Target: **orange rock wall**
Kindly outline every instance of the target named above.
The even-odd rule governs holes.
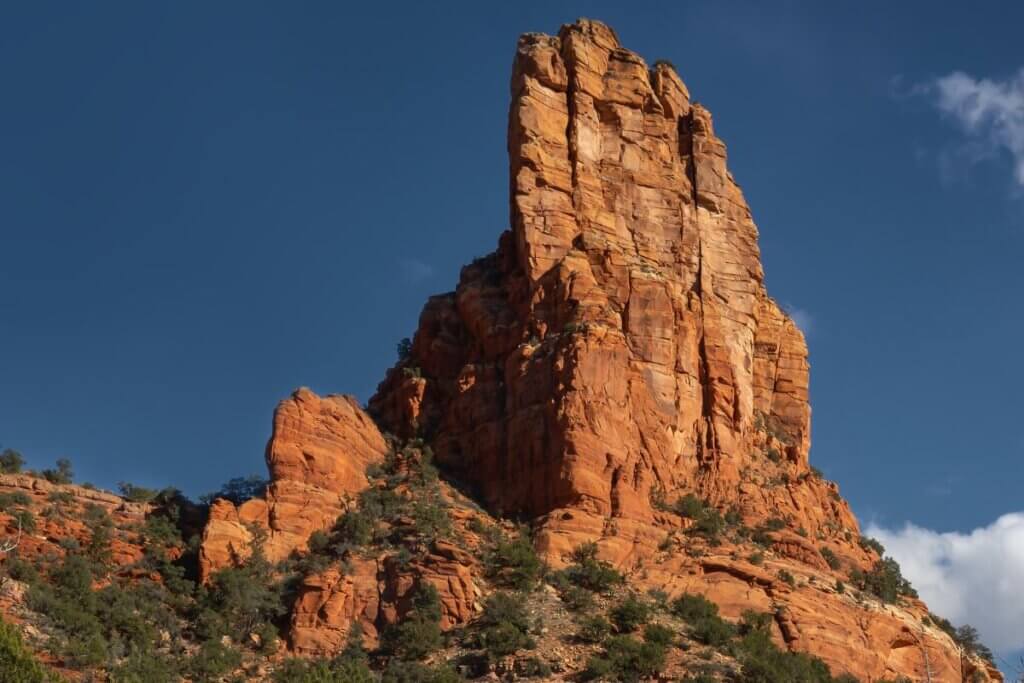
[[[266,458],[271,478],[265,497],[250,500],[237,507],[227,500],[218,500],[211,507],[209,521],[204,531],[200,554],[200,574],[204,581],[214,572],[248,556],[253,535],[249,528],[254,525],[266,531],[264,550],[268,559],[276,561],[286,558],[295,550],[304,550],[309,537],[315,531],[329,529],[343,511],[348,501],[367,486],[365,471],[369,464],[382,460],[388,448],[382,435],[353,397],[336,395],[320,397],[307,389],[299,389],[289,398],[281,402],[275,411],[272,435],[267,447]]]
[[[603,556],[629,572],[639,585],[709,593],[734,618],[746,607],[777,611],[778,637],[794,649],[806,650],[866,680],[901,674],[922,679],[926,650],[934,680],[958,680],[959,657],[947,635],[920,626],[926,608],[862,606],[833,588],[843,572],[830,571],[818,549],[827,546],[848,566],[869,568],[876,558],[858,547],[859,525],[835,486],[811,473],[808,351],[801,331],[766,293],[754,222],[738,185],[727,168],[725,147],[714,131],[709,112],[695,103],[671,65],[653,66],[620,45],[613,30],[597,22],[582,19],[554,36],[527,34],[519,39],[512,79],[508,142],[511,172],[510,230],[501,236],[497,251],[463,268],[455,292],[430,298],[422,313],[410,356],[389,372],[370,404],[370,411],[389,432],[426,437],[448,473],[473,485],[490,510],[534,518],[539,548],[556,567],[579,542],[596,540]],[[742,564],[740,548],[711,549],[701,562],[681,551],[667,557],[658,547],[682,523],[651,503],[692,491],[723,511],[734,507],[750,527],[775,517],[787,521],[773,545],[771,574]],[[777,580],[781,568],[803,578],[794,589]]]

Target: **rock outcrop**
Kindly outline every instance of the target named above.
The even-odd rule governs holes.
[[[497,250],[463,268],[456,291],[431,298],[423,310],[409,356],[389,372],[368,407],[385,430],[426,439],[449,474],[473,486],[489,510],[533,519],[540,549],[555,567],[581,542],[596,541],[602,555],[648,587],[707,593],[732,618],[748,607],[776,613],[776,637],[793,649],[808,651],[865,680],[897,675],[959,681],[960,659],[948,635],[921,624],[928,610],[916,600],[901,606],[865,606],[833,588],[843,574],[828,567],[819,548],[827,548],[848,567],[869,569],[878,557],[858,545],[859,525],[835,486],[809,467],[808,351],[801,331],[766,291],[752,215],[726,163],[726,152],[707,110],[695,103],[673,67],[665,62],[650,67],[601,23],[582,19],[554,36],[527,34],[519,39],[512,80],[508,146],[511,166],[511,229],[501,236]],[[659,504],[691,492],[752,528],[776,518],[786,526],[772,535],[773,560],[762,569],[737,559],[738,547],[708,548],[702,558],[663,550],[682,522]]]
[[[927,606],[912,597],[890,605],[843,589],[849,571],[869,571],[878,560],[837,488],[810,466],[809,364],[804,335],[766,291],[754,223],[707,110],[695,103],[672,65],[649,66],[601,23],[582,19],[554,36],[527,34],[519,39],[512,80],[508,146],[511,166],[510,229],[500,236],[497,250],[463,268],[455,291],[433,297],[425,305],[408,356],[389,372],[367,408],[383,431],[430,446],[443,470],[494,513],[530,520],[538,550],[554,568],[564,564],[573,548],[590,541],[638,587],[706,594],[731,619],[750,609],[772,613],[775,641],[795,651],[806,651],[863,680],[909,675],[913,680],[958,681],[976,668],[984,680],[1001,680],[997,671],[961,654],[949,636],[928,619]],[[213,505],[200,556],[202,576],[246,557],[258,532],[272,561],[304,551],[311,532],[327,529],[366,483],[366,466],[384,457],[389,444],[353,399],[300,391],[277,407],[267,458],[272,480],[265,496],[237,507],[224,500]],[[444,628],[468,622],[477,611],[481,588],[479,561],[459,545],[436,541],[409,563],[387,553],[359,555],[304,577],[292,615],[289,645],[300,655],[330,655],[339,651],[356,622],[370,644],[406,611],[414,587],[426,581],[439,590]],[[734,532],[711,540],[690,533],[695,521],[670,509],[674,499],[692,494],[730,520]]]
[[[399,621],[410,608],[412,596],[419,585],[428,583],[437,590],[441,603],[441,628],[445,630],[466,623],[477,613],[480,590],[477,586],[478,564],[470,554],[448,542],[436,541],[426,554],[415,562],[404,566],[392,556],[352,559],[344,572],[335,566],[321,573],[307,577],[302,583],[292,615],[290,638],[292,649],[300,655],[329,656],[337,653],[344,647],[353,623],[359,623],[366,645],[375,647],[384,628]]]
[[[254,498],[237,506],[220,498],[211,507],[209,521],[204,531],[200,554],[200,574],[204,581],[217,570],[244,559],[250,553],[254,533],[265,532],[263,550],[269,560],[278,561],[305,547],[312,532],[330,528],[344,509],[348,500],[367,486],[366,467],[382,459],[388,448],[383,436],[353,397],[340,395],[318,396],[308,389],[299,389],[289,398],[281,402],[275,411],[272,434],[266,450],[266,459],[271,481],[263,498]]]
[[[141,525],[153,506],[143,503],[133,503],[115,494],[93,488],[69,484],[57,484],[29,474],[0,474],[0,496],[16,496],[27,501],[24,505],[13,506],[30,512],[34,520],[33,529],[21,529],[13,510],[0,510],[0,540],[17,539],[17,554],[22,558],[61,557],[67,552],[62,544],[74,543],[84,547],[93,534],[83,512],[91,505],[103,511],[117,527],[131,527]],[[112,537],[109,548],[111,564],[118,567],[129,567],[143,557],[142,543],[136,533],[122,537]]]
[[[464,268],[456,292],[431,299],[423,313],[408,362],[392,371],[369,406],[389,430],[428,435],[442,464],[475,482],[492,509],[541,516],[565,507],[589,515],[596,531],[610,518],[650,520],[651,492],[697,491],[717,502],[730,500],[754,471],[806,473],[810,436],[807,351],[802,334],[765,291],[754,223],[738,186],[725,167],[725,147],[715,135],[706,109],[691,104],[687,90],[670,65],[660,64],[650,70],[640,57],[621,47],[609,27],[583,20],[554,37],[531,34],[521,37],[513,76],[509,142],[512,172],[512,230],[502,237],[498,251]],[[809,494],[816,509],[812,532],[827,521],[852,529],[856,523],[844,504],[831,505],[823,485]],[[772,495],[742,497],[751,514],[777,509]],[[784,463],[766,465],[758,444],[773,435]]]

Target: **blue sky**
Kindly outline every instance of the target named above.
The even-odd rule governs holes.
[[[614,25],[625,45],[648,57],[676,63],[694,98],[710,108],[760,229],[769,291],[803,321],[812,351],[813,462],[836,480],[864,523],[874,523],[900,547],[904,522],[964,537],[1021,508],[1024,455],[1020,389],[1024,382],[1021,258],[1024,238],[1024,63],[1024,6],[1007,3],[526,3],[310,3],[297,6],[260,3],[111,4],[6,3],[0,10],[0,322],[0,444],[20,449],[36,467],[70,456],[80,478],[110,487],[120,480],[203,493],[232,476],[263,471],[262,455],[275,403],[297,385],[367,398],[395,356],[395,341],[411,333],[426,295],[452,288],[461,264],[493,249],[508,219],[505,137],[509,73],[516,37],[525,31],[551,31],[581,15]]]

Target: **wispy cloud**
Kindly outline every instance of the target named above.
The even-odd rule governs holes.
[[[433,276],[434,272],[433,266],[417,259],[409,258],[403,258],[399,260],[399,266],[405,278],[411,282],[418,283],[428,279]]]
[[[1024,512],[1005,514],[990,525],[965,533],[951,532],[941,533],[907,523],[901,529],[889,530],[873,524],[865,532],[881,541],[889,554],[899,562],[904,573],[933,611],[957,624],[969,623],[979,629],[984,642],[997,652],[1008,653],[1024,648],[1024,591],[1020,587],[1024,574]]]
[[[787,302],[782,305],[783,310],[786,312],[805,336],[809,337],[815,328],[815,320],[811,313],[806,310],[793,305]]]
[[[1003,79],[978,78],[960,71],[956,71],[927,83],[920,84],[910,90],[910,94],[928,96],[939,110],[957,125],[966,137],[962,158],[971,162],[994,158],[1004,153],[1009,155],[1013,169],[1014,182],[1024,189],[1024,67],[1014,75]],[[948,174],[950,169],[944,169],[943,173]],[[948,157],[942,157],[948,165]]]

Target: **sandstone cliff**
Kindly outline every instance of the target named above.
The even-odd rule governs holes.
[[[194,563],[200,582],[212,587],[228,568],[253,566],[255,547],[269,560],[260,576],[269,583],[295,580],[286,612],[272,612],[262,626],[282,630],[289,653],[309,658],[342,652],[358,624],[363,644],[375,648],[390,628],[415,613],[414,598],[425,587],[436,593],[439,626],[456,631],[477,621],[487,597],[508,587],[487,556],[525,525],[537,551],[552,570],[568,565],[575,549],[593,542],[598,556],[627,577],[622,594],[708,597],[734,622],[747,610],[770,615],[770,636],[782,649],[809,653],[864,682],[899,677],[936,683],[1003,680],[990,664],[966,654],[906,587],[897,583],[898,600],[847,584],[879,567],[878,548],[865,541],[837,486],[812,467],[807,347],[800,329],[767,294],[752,215],[726,164],[725,146],[671,64],[648,65],[601,23],[582,19],[554,35],[526,34],[519,39],[513,71],[508,140],[511,169],[510,224],[494,252],[463,268],[455,291],[428,300],[406,357],[389,371],[365,412],[353,398],[300,389],[278,406],[265,456],[271,481],[263,495],[240,504],[213,502]],[[20,477],[0,477],[0,493],[18,490],[17,506],[72,505],[23,538],[18,552],[44,564],[97,537],[73,517],[100,505],[117,531],[103,581],[183,586],[168,562],[189,562],[186,532],[153,554],[148,542],[176,518],[107,494]],[[545,624],[534,650],[553,665],[551,679],[571,680],[598,647],[579,643],[567,593],[553,584],[519,596]],[[712,661],[716,680],[741,680],[745,664],[724,648],[706,648],[687,626],[662,615],[680,640],[667,656],[665,674],[683,676]],[[223,639],[249,653],[232,674],[264,681],[287,654],[268,645],[253,623]],[[0,604],[28,620],[38,616],[24,600],[27,583],[4,579]],[[184,624],[186,658],[207,647],[201,631]],[[487,662],[488,673],[515,680],[519,663]],[[456,660],[465,638],[452,637],[439,659]],[[596,606],[606,609],[621,596],[596,591]],[[5,538],[17,531],[11,511],[0,516]],[[391,654],[380,651],[373,665],[384,669]],[[188,599],[209,608],[203,588]]]
[[[330,528],[345,508],[347,500],[367,486],[366,467],[382,459],[387,449],[383,436],[352,397],[334,395],[322,398],[307,389],[299,389],[288,399],[281,402],[275,411],[272,436],[267,446],[266,461],[272,479],[264,497],[251,499],[238,506],[222,498],[213,503],[203,536],[199,559],[200,578],[205,581],[216,570],[244,561],[249,554],[254,532],[260,529],[267,535],[262,547],[268,559],[276,562],[305,547],[311,533]]]
[[[390,372],[370,402],[370,411],[388,432],[426,438],[449,475],[472,485],[490,511],[533,519],[540,551],[557,567],[580,542],[597,540],[602,556],[630,573],[635,582],[675,593],[695,590],[709,595],[733,618],[750,606],[775,612],[777,637],[865,680],[902,674],[918,680],[959,680],[962,658],[946,634],[922,624],[927,609],[912,599],[899,607],[864,604],[834,588],[849,568],[869,569],[878,557],[860,546],[857,521],[833,485],[809,467],[810,425],[807,348],[802,333],[766,291],[752,215],[726,163],[725,145],[715,134],[709,112],[694,102],[672,65],[648,63],[621,45],[612,29],[597,22],[582,19],[552,36],[527,33],[519,40],[512,79],[508,142],[511,170],[511,229],[500,237],[497,251],[463,268],[456,291],[431,298],[424,309],[408,357]],[[749,528],[780,517],[786,526],[772,535],[773,556],[762,569],[745,562],[732,544],[686,552],[673,544],[686,523],[656,504],[692,492],[723,511],[733,510]],[[778,576],[798,576],[791,586]]]

